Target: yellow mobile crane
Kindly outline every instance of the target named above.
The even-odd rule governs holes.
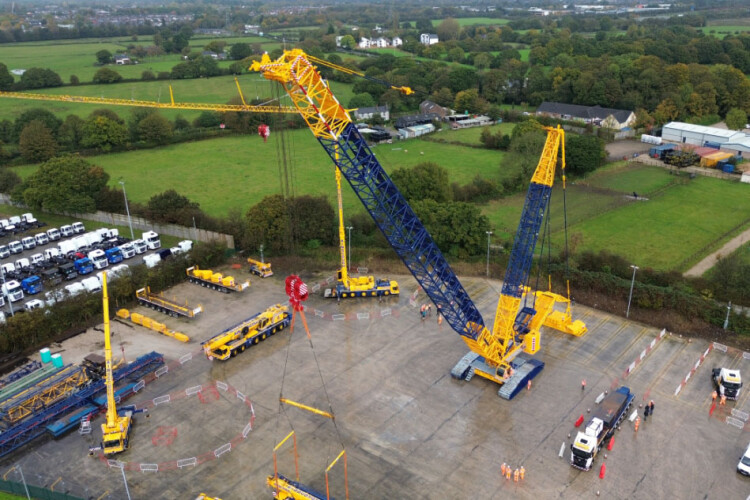
[[[105,370],[107,397],[107,403],[106,422],[101,425],[103,435],[101,447],[104,454],[109,455],[122,452],[128,448],[130,432],[134,407],[130,406],[122,408],[123,415],[118,414],[115,402],[112,357],[109,312],[106,272],[102,272],[102,285],[105,343]]]

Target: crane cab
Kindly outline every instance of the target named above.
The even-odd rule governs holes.
[[[101,426],[103,435],[102,444],[102,450],[105,455],[111,455],[125,451],[128,447],[129,443],[129,435],[132,422],[132,411],[125,411],[122,416],[118,416],[114,426],[110,427],[106,422]]]

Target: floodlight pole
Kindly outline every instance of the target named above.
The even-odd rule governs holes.
[[[632,297],[634,285],[634,281],[636,272],[639,268],[638,266],[633,265],[629,266],[633,269],[633,272],[631,284],[629,297],[627,310],[626,313],[626,318],[629,318],[629,313]]]

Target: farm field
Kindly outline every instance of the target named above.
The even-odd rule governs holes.
[[[224,104],[238,95],[233,75],[206,79],[191,79],[170,81],[166,80],[127,82],[115,84],[68,86],[45,89],[41,89],[36,93],[54,95],[69,95],[118,99],[129,99],[159,102],[169,102],[169,86],[172,86],[175,102],[190,102]],[[92,111],[105,105],[65,102],[52,102],[3,99],[6,104],[0,108],[0,119],[13,120],[29,109],[43,107],[63,119],[67,114],[76,114],[83,117],[88,116]],[[256,74],[246,74],[238,77],[243,94],[247,100],[272,96],[271,82]],[[331,87],[342,103],[346,106],[353,95],[352,84],[331,82]],[[159,112],[172,121],[178,114],[191,121],[199,115],[201,111],[183,110],[163,110]],[[131,113],[127,106],[108,106],[122,117],[127,117]],[[12,101],[12,106],[6,105]]]
[[[233,207],[244,211],[267,195],[280,192],[279,170],[274,132],[267,144],[256,136],[230,137],[168,146],[157,149],[136,151],[90,157],[87,161],[102,166],[110,175],[110,184],[115,187],[120,178],[125,179],[129,199],[144,203],[152,196],[171,187],[196,202],[210,215],[223,216]],[[497,152],[435,143],[414,139],[393,144],[374,146],[373,151],[387,171],[428,161],[436,162],[448,169],[451,182],[467,183],[476,175],[497,179],[515,172],[502,173],[498,167],[503,154]],[[294,172],[296,194],[327,195],[332,201],[335,197],[335,186],[331,161],[308,130],[289,131],[287,142],[293,149],[291,160]],[[345,209],[347,213],[361,212],[363,208],[350,189],[344,188]],[[29,176],[37,167],[33,165],[14,168],[23,177]]]
[[[451,130],[446,129],[433,136],[434,139],[447,140],[453,142],[459,142],[471,146],[481,146],[480,135],[485,128],[489,128],[492,134],[496,134],[499,130],[504,134],[511,134],[515,124],[511,123],[503,123],[485,127],[476,127],[463,129]]]
[[[521,56],[521,61],[524,62],[528,62],[529,60],[530,49],[518,49],[519,52]]]
[[[0,61],[7,65],[9,69],[27,69],[31,67],[49,68],[58,73],[64,82],[68,83],[71,75],[77,75],[81,82],[90,82],[100,66],[96,66],[96,51],[107,50],[114,54],[124,51],[128,45],[152,45],[152,37],[139,37],[136,42],[124,36],[114,38],[35,42],[4,44]],[[108,66],[127,78],[140,78],[142,71],[149,70],[155,72],[168,71],[182,60],[180,54],[172,54],[147,58],[137,65]],[[235,43],[261,43],[264,49],[270,51],[280,46],[278,42],[255,36],[248,37],[209,37],[191,38],[190,45],[193,50],[199,50],[213,40],[227,41],[229,47]],[[227,67],[234,61],[219,61],[219,67]]]

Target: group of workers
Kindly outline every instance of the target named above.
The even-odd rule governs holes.
[[[520,478],[523,481],[525,477],[525,468],[522,466],[513,470],[513,468],[505,463],[501,464],[501,476],[505,476],[506,480],[510,480],[512,475],[514,482],[518,482]]]
[[[726,405],[726,397],[723,393],[720,398],[720,400],[719,404],[722,405]],[[712,396],[712,402],[715,403],[718,396],[718,395],[717,391],[713,391]]]

